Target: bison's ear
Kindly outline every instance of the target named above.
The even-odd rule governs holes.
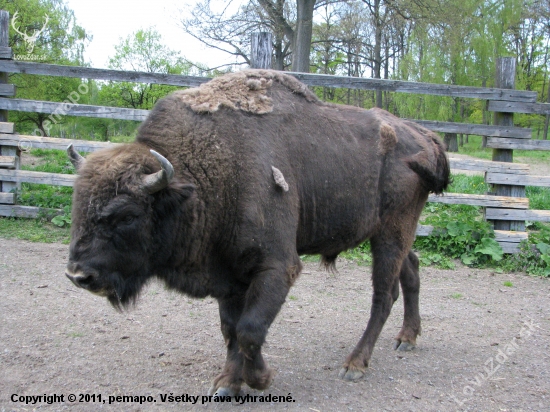
[[[71,162],[75,168],[77,172],[81,168],[85,161],[85,158],[78,153],[74,148],[72,142],[67,148],[67,153]]]
[[[188,183],[178,183],[170,185],[172,190],[173,188],[173,192],[174,192],[178,194],[180,198],[185,200],[189,198],[194,194],[196,190],[196,186],[194,184]]]

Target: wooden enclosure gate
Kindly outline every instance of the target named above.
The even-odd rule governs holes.
[[[537,92],[514,90],[515,60],[507,58],[499,60],[497,70],[497,83],[501,88],[487,88],[459,86],[300,73],[288,73],[310,86],[373,90],[479,99],[488,101],[488,110],[495,112],[495,125],[486,125],[414,120],[419,124],[436,132],[487,136],[487,147],[493,148],[493,159],[502,161],[462,160],[451,159],[451,169],[455,172],[462,170],[485,172],[485,182],[492,184],[496,193],[484,195],[475,195],[447,193],[443,196],[430,196],[429,201],[450,204],[464,204],[484,207],[486,219],[494,222],[496,238],[506,254],[519,251],[519,243],[527,237],[524,221],[550,221],[550,210],[530,210],[528,200],[525,196],[525,186],[550,186],[550,176],[533,176],[529,174],[529,165],[511,163],[513,149],[534,150],[550,150],[550,141],[533,140],[531,129],[513,127],[512,113],[534,113],[550,116],[550,104],[536,103]],[[12,59],[12,52],[8,45],[9,13],[0,10],[0,216],[35,217],[45,210],[41,208],[17,205],[16,192],[21,182],[68,186],[73,186],[75,175],[36,172],[19,170],[21,149],[38,148],[65,150],[72,143],[76,149],[83,152],[91,152],[112,144],[103,142],[55,138],[17,134],[12,123],[7,122],[7,110],[47,113],[55,116],[66,115],[144,121],[149,111],[143,110],[78,104],[73,101],[51,102],[15,99],[15,86],[8,84],[8,73],[20,73],[89,79],[162,84],[186,87],[195,87],[211,79],[204,77],[186,76],[140,72],[133,72],[17,61]],[[434,229],[428,226],[418,226],[417,235],[427,235]]]

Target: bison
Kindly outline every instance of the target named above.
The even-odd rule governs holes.
[[[79,174],[74,186],[70,255],[65,275],[77,286],[104,297],[119,310],[134,302],[145,283],[153,277],[163,280],[167,287],[196,298],[211,296],[218,301],[222,332],[228,352],[224,370],[214,379],[209,393],[231,397],[239,392],[243,383],[255,389],[268,389],[273,374],[260,353],[269,328],[301,270],[300,254],[320,254],[322,263],[330,269],[340,253],[369,239],[373,256],[371,317],[363,335],[344,363],[339,377],[355,381],[364,375],[376,341],[402,286],[404,297],[404,323],[396,338],[395,349],[411,350],[420,332],[418,259],[411,249],[419,217],[430,192],[441,193],[449,183],[449,164],[442,144],[437,135],[413,122],[400,119],[381,109],[370,110],[322,102],[303,84],[290,75],[268,70],[249,70],[218,77],[196,88],[177,91],[159,101],[140,127],[135,142],[98,151],[84,159],[70,146],[67,151]]]

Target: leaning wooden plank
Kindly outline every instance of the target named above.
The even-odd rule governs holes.
[[[528,198],[518,198],[502,196],[481,195],[473,194],[451,193],[446,192],[443,196],[430,195],[427,202],[432,202],[448,204],[460,204],[478,206],[503,208],[528,209],[529,205],[529,201]]]
[[[75,116],[118,119],[127,120],[142,121],[146,118],[149,112],[148,110],[121,108],[89,105],[78,104],[74,104],[69,101],[61,102],[51,102],[30,100],[9,98],[0,98],[0,110],[8,110],[28,112],[34,112],[51,114],[49,118],[51,122],[55,123],[60,120],[63,116]]]
[[[31,218],[35,218],[42,214],[47,215],[55,215],[63,213],[63,211],[59,209],[55,209],[35,207],[31,206],[9,205],[0,205],[0,216],[13,217]]]
[[[506,149],[527,150],[550,150],[550,140],[517,139],[509,138],[501,138],[489,137],[487,140],[487,147],[490,148]]]
[[[13,52],[11,47],[1,46],[0,49],[0,59],[12,59],[13,55]]]
[[[312,86],[320,86],[342,88],[391,91],[408,93],[477,98],[484,100],[506,100],[530,102],[536,102],[537,92],[489,88],[436,84],[432,84],[381,79],[299,73],[287,72],[306,84]],[[210,78],[203,77],[172,75],[155,73],[124,71],[55,65],[29,62],[9,61],[0,61],[0,72],[21,73],[105,80],[162,84],[194,87],[210,80]]]
[[[62,186],[72,186],[77,177],[76,175],[62,174],[39,172],[23,170],[10,170],[0,169],[0,181],[17,182],[24,182],[42,184]]]
[[[14,169],[15,167],[16,161],[16,157],[14,156],[0,156],[0,168],[9,169]]]
[[[14,204],[15,202],[15,194],[13,193],[8,193],[0,192],[0,204]]]
[[[412,120],[415,122],[433,131],[445,133],[459,133],[473,135],[516,138],[530,139],[532,136],[532,130],[528,128],[513,127],[489,125],[471,124],[448,122],[417,120]]]
[[[14,123],[10,122],[0,122],[0,133],[14,133]]]
[[[18,146],[26,150],[39,148],[42,149],[52,149],[65,150],[69,144],[73,144],[76,150],[84,152],[92,152],[100,149],[117,145],[117,143],[90,141],[85,140],[54,138],[28,135],[10,134],[4,134],[0,133],[0,144]]]
[[[528,174],[530,169],[529,165],[520,163],[497,162],[481,160],[461,159],[449,157],[451,169],[486,172],[505,173],[524,174]]]
[[[520,248],[519,243],[511,242],[498,242],[502,249],[504,254],[515,254],[520,252]]]
[[[528,220],[531,221],[537,221],[550,222],[550,210],[529,210],[509,209],[491,208],[487,208],[485,214],[485,218],[488,220],[503,220],[524,221]]]
[[[550,187],[550,176],[521,175],[508,174],[500,173],[487,173],[485,179],[486,183],[497,184],[501,184],[521,186],[531,186],[546,187]]]
[[[506,242],[519,243],[524,240],[528,239],[528,233],[526,232],[511,231],[499,230],[494,231],[495,236],[495,240],[499,242]]]
[[[0,96],[14,96],[15,94],[15,85],[11,84],[0,84]]]
[[[0,154],[7,157],[8,165],[11,169],[11,161],[10,157],[14,159],[14,164],[13,169],[18,169],[20,164],[19,150],[16,146],[6,145],[0,145]],[[15,182],[0,178],[0,181],[3,181],[0,189],[4,192],[10,192],[21,189],[20,183]],[[5,169],[0,169],[0,171],[8,172],[13,170]]]
[[[529,113],[545,115],[550,115],[550,104],[546,103],[525,102],[515,101],[491,101],[488,106],[488,110],[496,112],[519,113]]]
[[[429,236],[433,231],[433,226],[427,225],[421,225],[419,224],[417,225],[416,236]]]

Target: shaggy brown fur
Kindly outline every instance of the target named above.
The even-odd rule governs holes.
[[[420,331],[418,258],[410,251],[419,216],[430,192],[441,193],[449,182],[449,168],[443,145],[436,135],[412,122],[401,120],[380,109],[367,110],[320,102],[306,86],[279,71],[244,71],[220,77],[195,89],[179,91],[159,101],[138,132],[137,142],[91,154],[81,166],[74,188],[72,237],[67,275],[76,285],[105,296],[117,307],[128,305],[137,297],[143,285],[154,276],[171,288],[194,297],[214,296],[219,302],[222,333],[227,347],[227,361],[221,374],[214,380],[211,392],[226,395],[235,394],[244,382],[253,388],[266,389],[274,376],[263,359],[261,349],[270,326],[300,272],[302,254],[319,254],[327,268],[333,268],[338,254],[370,238],[373,260],[371,317],[362,338],[346,360],[340,376],[351,381],[363,376],[380,332],[402,287],[406,312],[402,329],[395,340],[400,351],[412,348]],[[148,191],[144,185],[161,166],[149,150],[153,149],[171,162],[175,174],[168,186]]]
[[[258,114],[270,113],[273,109],[273,101],[268,95],[269,89],[273,86],[273,82],[277,82],[287,88],[290,92],[301,95],[309,101],[318,101],[317,97],[302,83],[291,77],[275,71],[259,70],[255,71],[244,71],[230,74],[216,78],[209,82],[203,84],[199,87],[175,92],[174,95],[179,97],[184,102],[194,111],[198,113],[212,113],[217,111],[222,107]]]

